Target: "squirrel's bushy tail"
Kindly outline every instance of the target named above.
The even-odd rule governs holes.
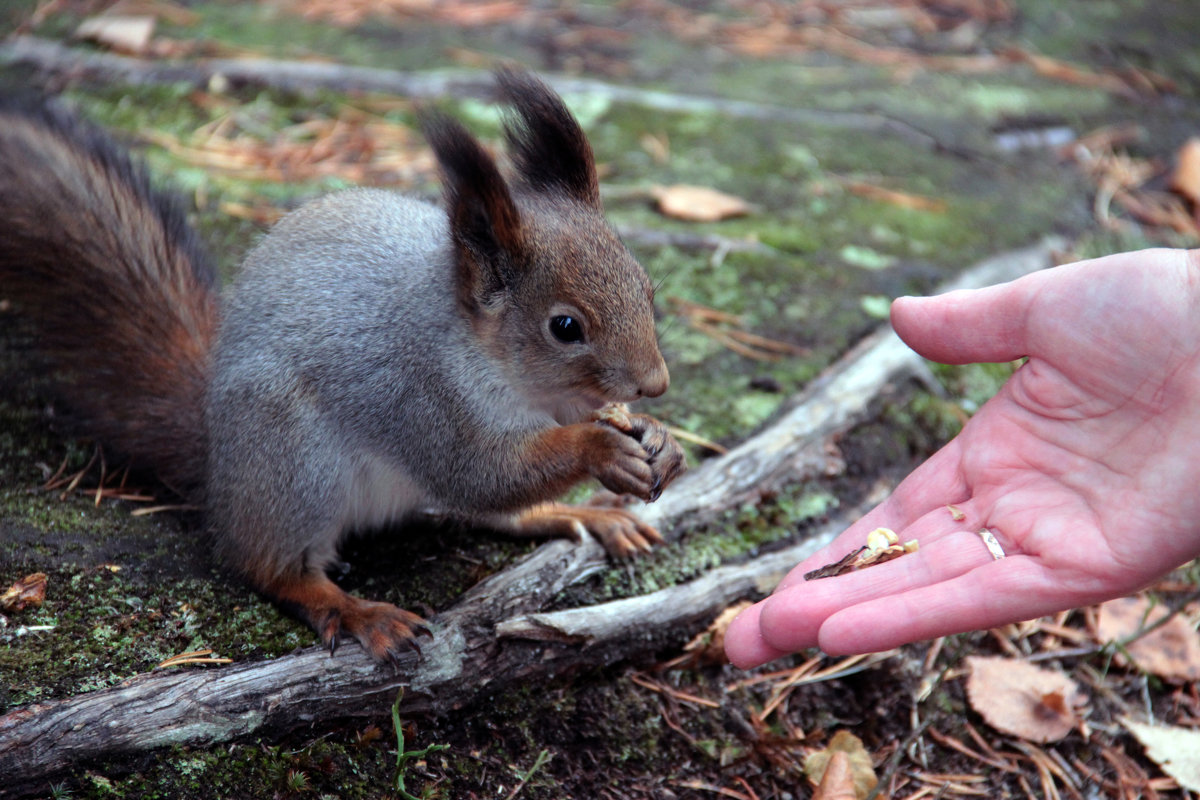
[[[204,400],[208,385],[210,353],[218,322],[214,270],[175,201],[151,189],[148,178],[109,137],[58,107],[40,100],[0,98],[0,302],[8,303],[40,366],[46,366],[80,431],[157,472],[168,485],[188,495],[201,486],[205,469]]]

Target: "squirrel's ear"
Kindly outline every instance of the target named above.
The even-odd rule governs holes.
[[[507,286],[510,278],[507,271],[523,248],[520,214],[494,160],[477,140],[457,121],[436,113],[427,113],[422,116],[422,127],[439,163],[442,174],[452,237],[457,251],[458,286],[459,298],[472,312]]]
[[[505,121],[505,132],[513,159],[521,176],[530,187],[537,190],[559,189],[576,199],[595,206],[600,205],[599,188],[592,149],[581,127],[557,94],[540,80],[526,72],[503,68],[495,73],[502,97],[513,106],[516,115]]]

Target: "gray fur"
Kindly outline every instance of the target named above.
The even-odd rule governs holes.
[[[208,417],[210,448],[209,508],[234,566],[249,553],[253,563],[284,569],[300,550],[307,554],[306,566],[321,568],[333,560],[336,543],[346,528],[377,526],[428,504],[461,511],[489,510],[510,504],[504,483],[519,483],[514,441],[556,423],[513,388],[481,349],[468,319],[456,304],[446,213],[431,205],[380,190],[350,190],[317,200],[288,216],[251,252],[225,306],[215,354]]]

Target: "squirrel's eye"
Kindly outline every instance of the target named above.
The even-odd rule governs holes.
[[[571,316],[563,315],[551,317],[549,323],[550,331],[556,339],[564,343],[577,343],[583,341],[583,330],[580,322]]]

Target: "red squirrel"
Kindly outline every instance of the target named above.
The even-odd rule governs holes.
[[[525,71],[500,70],[496,85],[512,110],[504,130],[516,174],[505,179],[487,151],[461,124],[437,112],[423,115],[422,125],[443,175],[445,208],[381,189],[352,189],[317,199],[288,214],[252,249],[230,289],[221,296],[213,268],[176,200],[151,188],[145,172],[104,134],[50,103],[0,102],[0,294],[10,301],[82,432],[157,472],[165,484],[203,506],[219,558],[258,590],[309,623],[331,650],[350,636],[377,660],[392,659],[427,629],[413,612],[348,595],[325,575],[346,532],[377,527],[430,507],[522,536],[596,536],[614,556],[627,556],[662,540],[655,530],[625,509],[554,504],[563,491],[592,476],[610,490],[652,501],[684,468],[683,452],[660,421],[612,407],[665,392],[670,379],[656,337],[652,283],[603,217],[591,146],[559,96]]]

